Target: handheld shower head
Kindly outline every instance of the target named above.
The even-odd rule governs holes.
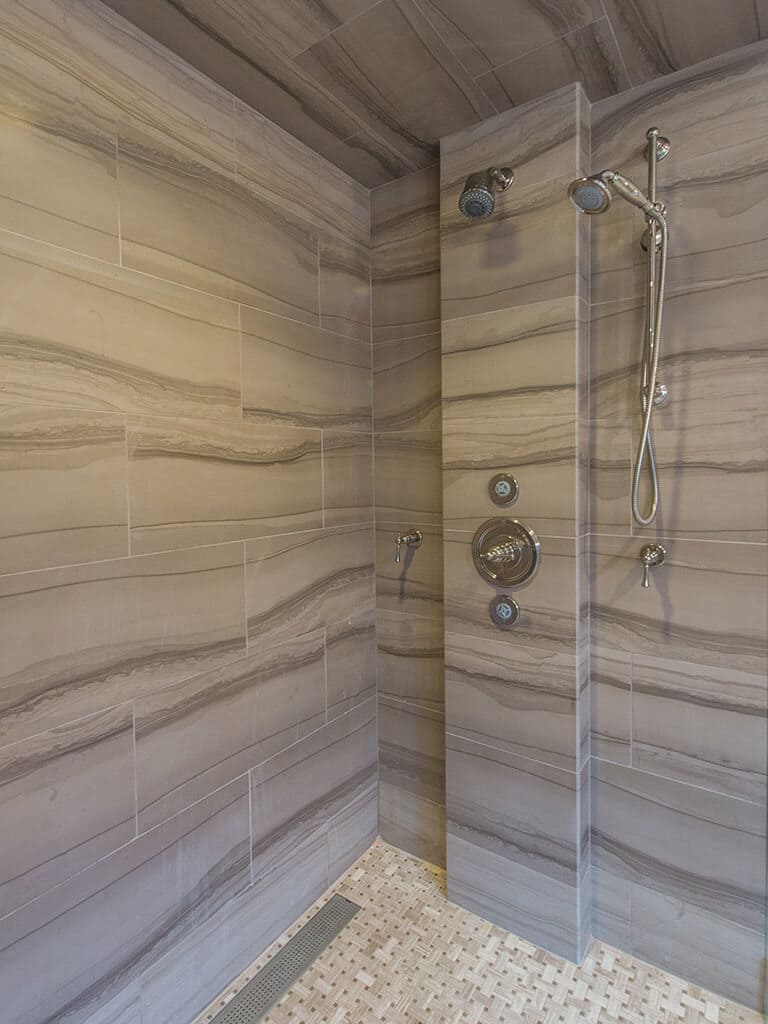
[[[633,205],[639,208],[647,215],[658,218],[659,211],[655,205],[635,183],[621,173],[611,170],[603,170],[600,175],[603,180],[610,183],[617,193]]]
[[[568,194],[571,201],[579,212],[591,215],[599,214],[605,212],[611,204],[611,193],[600,175],[577,178],[569,185]]]
[[[504,191],[510,187],[514,180],[514,173],[510,167],[493,167],[485,171],[470,175],[466,181],[458,202],[460,212],[468,219],[472,221],[485,219],[491,215],[495,207],[495,192],[499,190]]]

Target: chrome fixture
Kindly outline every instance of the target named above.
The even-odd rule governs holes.
[[[413,549],[420,547],[423,541],[423,535],[421,531],[417,529],[412,529],[406,533],[397,535],[395,539],[395,562],[399,564],[401,561],[401,550],[403,546]]]
[[[667,554],[666,550],[661,544],[656,543],[646,545],[641,549],[640,558],[644,567],[642,586],[644,588],[649,588],[649,581],[650,569],[662,566],[665,562]]]
[[[612,190],[645,213],[647,227],[641,244],[648,254],[646,285],[646,324],[644,335],[640,397],[642,424],[633,470],[631,508],[635,523],[644,528],[655,520],[659,502],[659,483],[652,438],[651,426],[654,407],[663,403],[668,397],[668,388],[658,380],[659,359],[662,334],[662,317],[667,265],[668,231],[664,204],[656,200],[656,164],[669,154],[671,147],[669,140],[660,135],[658,128],[652,127],[647,132],[648,187],[646,194],[631,180],[617,171],[609,170],[573,181],[568,188],[568,195],[579,213],[601,214],[610,207]],[[647,459],[651,488],[650,503],[646,513],[641,512],[639,505],[640,483]]]
[[[489,605],[490,618],[495,625],[503,629],[508,629],[514,626],[518,622],[520,615],[520,608],[517,602],[511,596],[504,594],[499,594],[492,599]]]
[[[506,588],[519,587],[531,580],[537,571],[540,563],[540,544],[535,532],[518,520],[496,518],[487,521],[481,525],[475,534],[472,545],[474,563],[481,577],[491,584]]]
[[[516,502],[519,496],[519,484],[516,478],[512,475],[508,473],[498,473],[493,476],[489,482],[488,490],[491,501],[498,506],[511,506]]]
[[[467,178],[458,202],[459,210],[468,220],[475,221],[485,219],[493,213],[495,206],[495,191],[505,191],[514,183],[514,173],[511,167],[491,167],[485,171],[472,174]]]

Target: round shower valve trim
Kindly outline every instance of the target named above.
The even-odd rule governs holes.
[[[513,519],[497,518],[484,522],[474,535],[472,546],[474,563],[480,576],[491,585],[507,589],[521,587],[533,578],[540,564],[540,543],[535,533],[521,521]]]
[[[489,483],[489,495],[492,502],[499,506],[510,506],[516,502],[519,496],[519,484],[517,480],[513,475],[506,473],[500,473],[493,476]]]

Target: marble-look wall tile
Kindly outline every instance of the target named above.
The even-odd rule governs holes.
[[[601,648],[593,644],[590,651],[591,719],[591,756],[616,763],[627,765],[631,763],[632,673],[632,657],[623,652]]]
[[[621,766],[595,760],[593,786],[594,817],[592,843],[593,864],[613,874],[698,907],[743,927],[762,932],[765,915],[765,807]]]
[[[252,876],[255,882],[261,879],[301,842],[305,842],[318,833],[326,836],[329,819],[348,806],[353,799],[369,789],[376,777],[376,716],[373,700],[360,705],[253,770],[251,794],[252,830]]]
[[[80,718],[234,659],[245,652],[243,565],[242,544],[230,544],[0,577],[0,741],[7,744]]]
[[[384,0],[350,21],[297,57],[297,63],[415,168],[427,166],[435,161],[437,150],[434,140],[494,113],[494,106],[450,51],[418,8],[407,0]]]
[[[522,416],[514,419],[489,413],[480,401],[474,407],[464,406],[454,411],[449,405],[444,413],[444,522],[447,529],[473,531],[486,518],[505,513],[492,503],[488,491],[489,480],[496,472],[509,472],[517,478],[520,486],[520,495],[510,514],[537,523],[537,528],[550,535],[573,536],[582,528],[576,519],[577,473],[576,447],[577,439],[575,418],[550,415]]]
[[[520,642],[540,650],[574,653],[576,648],[576,578],[578,570],[575,541],[569,539],[539,535],[541,546],[541,563],[535,579],[514,594],[521,608],[521,616],[512,634],[505,634],[492,623],[489,614],[489,603],[497,591],[478,576],[472,557],[472,533],[448,531],[444,539],[445,583],[445,625],[448,632],[514,644]],[[530,524],[536,530],[535,522]]]
[[[136,756],[138,824],[141,831],[154,826],[290,745],[325,723],[325,650],[323,629],[254,653],[220,669],[185,679],[136,701]]]
[[[576,668],[574,655],[533,649],[516,643],[494,643],[487,640],[447,633],[446,638],[445,669],[446,673],[446,727],[449,732],[460,737],[572,771],[577,770],[579,753],[576,707]]]
[[[440,325],[440,168],[437,164],[375,190],[371,194],[371,270],[374,343],[432,334]]]
[[[321,327],[369,345],[371,340],[371,313],[370,254],[368,238],[362,243],[340,237],[328,232],[320,236],[319,251],[319,302]]]
[[[338,427],[355,430],[371,430],[371,345],[342,337],[325,330],[243,306],[241,314],[243,411],[246,418],[255,422],[319,428]]]
[[[375,489],[377,518],[393,522],[411,521],[415,524],[439,525],[442,521],[443,493],[441,463],[442,436],[438,432],[400,431],[374,435],[375,455]]]
[[[372,529],[366,525],[353,528],[330,529],[248,541],[246,545],[246,592],[248,639],[251,648],[267,646],[372,610],[375,603],[374,542]]]
[[[631,882],[623,878],[617,877],[602,869],[591,867],[592,883],[592,929],[594,937],[626,951],[631,951]]]
[[[438,618],[424,618],[403,613],[379,609],[377,613],[378,691],[382,697],[401,700],[433,710],[441,710],[444,706],[444,636],[442,620]]]
[[[240,419],[240,366],[237,306],[224,300],[11,234],[0,232],[0,394],[10,402],[177,416],[189,415]]]
[[[354,863],[375,841],[378,835],[378,787],[375,779],[370,786],[355,797],[329,820],[328,831],[328,848],[329,878],[331,882]]]
[[[412,614],[420,617],[439,619],[443,616],[443,565],[442,532],[440,528],[426,525],[422,528],[423,542],[419,548],[403,548],[399,565],[395,560],[395,538],[399,533],[412,527],[413,523],[376,523],[377,609]]]
[[[378,708],[379,750],[379,828],[383,839],[433,864],[445,865],[445,756],[444,723],[442,712],[381,696]]]
[[[374,518],[374,471],[372,435],[341,430],[323,430],[322,438],[323,458],[323,489],[324,523],[325,527],[372,522]]]
[[[717,544],[695,541],[663,540],[668,553],[665,565],[654,574],[648,591],[641,587],[642,571],[639,554],[642,538],[599,536],[593,538],[591,564],[593,637],[598,646],[643,655],[652,647],[654,656],[764,675],[766,662],[766,548],[760,544]]]
[[[3,158],[0,168],[0,228],[46,241],[117,264],[119,258],[119,222],[115,132],[100,97],[78,74],[71,62],[57,63],[41,48],[37,34],[45,19],[44,12],[31,9],[20,17],[15,5],[0,22],[3,41],[3,59],[0,68],[0,127],[4,141]]]
[[[372,609],[358,615],[351,615],[346,619],[329,625],[326,629],[326,704],[328,721],[375,695],[376,689],[376,656],[375,613]]]
[[[633,955],[683,976],[759,1012],[763,1007],[764,933],[741,927],[698,907],[634,883],[631,888],[632,896],[631,945]]]
[[[156,418],[130,418],[128,426],[130,522],[132,551],[139,553],[194,546],[322,526],[322,479],[320,431],[284,426],[243,425],[191,420],[171,420]]]
[[[574,81],[581,82],[589,99],[597,101],[629,88],[630,80],[608,19],[603,17],[586,26],[575,30],[481,76],[477,82],[487,93],[499,111],[524,104]]]
[[[4,834],[2,868],[0,875],[0,918],[69,878],[132,839],[136,835],[133,742],[133,717],[130,705],[121,705],[0,749],[0,828]]]
[[[440,333],[389,341],[375,342],[373,347],[374,397],[374,427],[377,432],[415,430],[427,431],[439,428],[440,418]]]
[[[741,672],[731,667],[714,667],[634,654],[632,658],[632,762],[635,768],[759,803],[766,802],[766,768],[768,761],[766,746],[766,713],[768,709],[768,682],[764,673],[757,675]]]
[[[442,394],[445,419],[464,419],[467,412],[490,414],[500,418],[524,415],[541,415],[543,407],[553,416],[574,416],[576,407],[577,365],[574,339],[578,304],[572,297],[449,320],[442,325]]]
[[[4,994],[4,1015],[9,1024],[42,1024],[53,1019],[59,1024],[81,1024],[111,1001],[181,939],[203,923],[248,885],[249,872],[247,779],[240,779],[142,836],[4,919],[0,965],[0,986]],[[46,984],[28,985],[29,975],[48,979]],[[99,935],[98,957],[94,957],[93,934]]]
[[[125,420],[124,416],[25,406],[0,406],[0,470],[3,480],[3,500],[0,510],[0,574],[128,555],[128,514],[126,496]]]

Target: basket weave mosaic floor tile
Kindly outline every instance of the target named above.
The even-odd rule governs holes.
[[[363,908],[263,1021],[267,1024],[523,1024],[751,1024],[762,1022],[762,1016],[683,981],[597,941],[579,968],[449,903],[445,896],[445,873],[378,840],[332,888]],[[193,1024],[205,1024],[263,966],[328,898],[326,894],[216,1000]]]

